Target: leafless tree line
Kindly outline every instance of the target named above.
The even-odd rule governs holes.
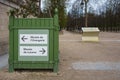
[[[120,0],[107,0],[107,1],[104,6],[103,6],[99,9],[97,15],[94,10],[90,9],[92,10],[88,12],[88,26],[91,27],[100,27],[98,28],[102,31],[116,31],[116,32],[120,31]],[[68,14],[67,30],[73,30],[77,29],[80,30],[82,26],[83,28],[85,25],[85,17],[83,12],[81,12],[82,10],[81,11],[79,6],[77,7],[73,7],[71,12],[69,13]]]

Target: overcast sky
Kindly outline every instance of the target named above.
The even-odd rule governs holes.
[[[105,4],[107,0],[89,0],[88,8],[91,7],[93,7],[91,8],[95,10],[95,11],[102,7],[104,4],[105,6]],[[65,3],[67,3],[67,12],[69,12],[72,8],[73,3],[74,4],[76,0],[69,0]],[[82,0],[77,0],[80,1]]]
[[[93,10],[94,8],[94,11],[96,11],[104,5],[105,5],[105,4],[107,0],[89,0],[88,8],[88,10],[90,6]],[[67,12],[68,12],[72,9],[72,5],[77,3],[74,2],[77,0],[67,0],[66,2]],[[45,2],[45,0],[41,0],[42,2],[41,6],[43,6],[41,7],[46,6],[42,3]],[[79,0],[77,1],[81,2],[81,0]]]
[[[101,6],[105,5],[105,4],[107,0],[90,0],[89,4],[90,4],[93,9],[96,10],[100,8]]]

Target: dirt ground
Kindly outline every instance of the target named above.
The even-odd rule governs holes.
[[[8,72],[7,68],[2,69],[0,72],[0,80],[120,80],[120,33],[113,33],[105,32],[101,32],[99,36],[100,38],[100,42],[96,43],[90,42],[82,42],[81,39],[81,34],[68,32],[67,31],[63,31],[63,34],[60,34],[59,38],[60,60],[59,67],[59,71],[58,73],[54,73],[50,71],[42,71],[44,70],[36,71],[18,71],[11,73]],[[84,63],[84,65],[79,65],[79,63]],[[103,63],[111,63],[108,65]],[[100,67],[99,66],[100,64],[104,66]],[[97,63],[97,66],[93,66],[94,65],[96,65]],[[91,69],[90,66],[91,66],[93,67]],[[91,65],[92,62],[93,65]],[[86,69],[84,68],[85,66],[86,68]],[[117,65],[117,67],[115,66],[116,65]],[[111,67],[112,65],[112,69]],[[76,64],[78,65],[75,65]],[[115,65],[114,64],[115,63]]]

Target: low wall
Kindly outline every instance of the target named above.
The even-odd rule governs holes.
[[[12,8],[12,3],[9,3],[5,0],[1,0],[0,3],[0,55],[4,54],[4,52],[5,54],[7,50],[8,52],[8,45],[9,41],[8,43],[9,32],[8,28],[9,22],[9,17],[8,13],[10,10],[11,9],[15,6],[15,3],[13,7]]]

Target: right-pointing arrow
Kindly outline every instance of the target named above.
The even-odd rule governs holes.
[[[42,48],[42,52],[43,50],[42,54],[44,54],[46,52],[44,48]]]
[[[43,54],[47,51],[43,48],[41,48],[43,49],[38,52],[41,52]]]
[[[38,52],[41,52],[43,54],[46,52],[44,48],[41,48],[43,49]]]

